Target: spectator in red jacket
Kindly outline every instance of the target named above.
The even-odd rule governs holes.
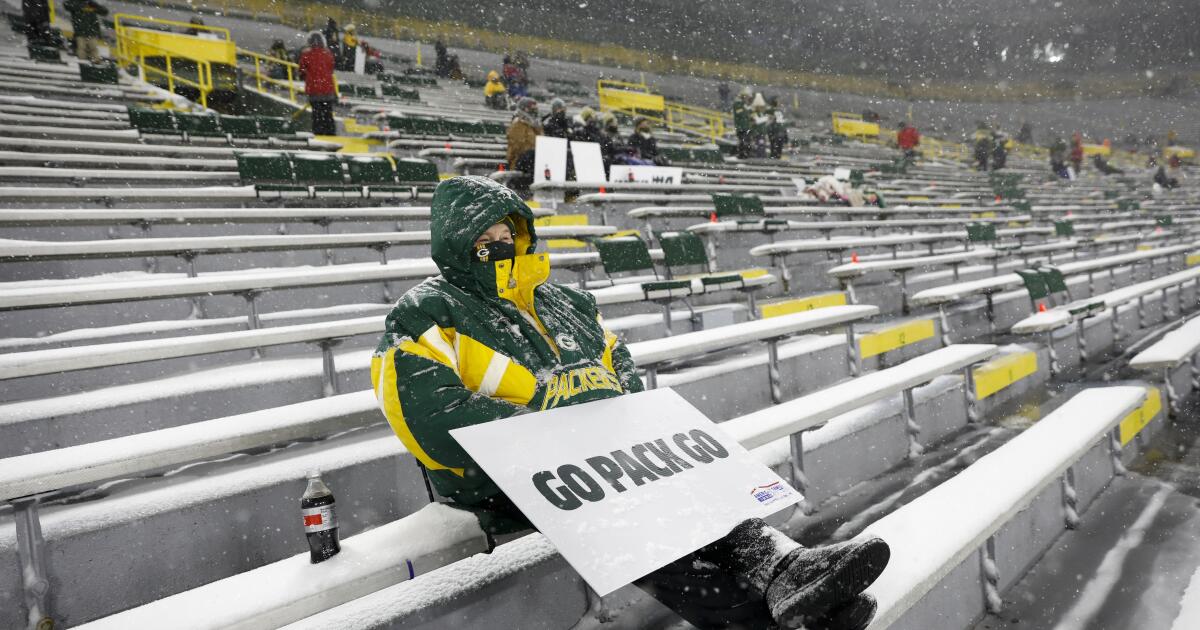
[[[309,35],[309,45],[301,54],[298,61],[300,76],[305,82],[305,88],[312,111],[312,131],[314,135],[336,135],[336,126],[333,115],[333,106],[337,99],[334,75],[335,61],[333,53],[325,46],[324,37],[318,32]]]
[[[1072,137],[1072,141],[1070,155],[1070,160],[1076,174],[1080,173],[1081,168],[1084,156],[1084,151],[1081,133],[1075,132]]]
[[[916,148],[920,142],[920,136],[919,131],[915,128],[902,121],[899,124],[899,130],[897,134],[897,144],[907,160],[913,160],[916,156]]]

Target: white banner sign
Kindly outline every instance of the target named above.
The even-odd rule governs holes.
[[[550,181],[561,182],[566,181],[568,141],[566,139],[546,136],[536,136],[533,181],[538,182]]]
[[[570,150],[573,160],[576,181],[585,182],[604,182],[606,178],[600,145],[598,143],[580,142],[572,141],[570,145]]]
[[[800,494],[671,389],[660,389],[504,419],[450,431],[452,435],[536,527],[549,538],[563,556],[601,596],[726,535],[738,523],[747,518],[768,516],[801,500]],[[580,389],[589,386],[586,375],[578,380]]]
[[[619,165],[613,164],[610,169],[610,182],[633,182],[678,185],[682,184],[683,171],[681,167],[642,166],[636,165]]]

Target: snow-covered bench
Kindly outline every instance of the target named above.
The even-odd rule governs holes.
[[[531,189],[536,191],[595,190],[661,192],[666,191],[720,193],[751,192],[769,194],[778,194],[780,187],[771,185],[692,184],[674,183],[610,182],[599,181],[591,182],[567,181],[544,181],[532,183]]]
[[[1148,372],[1160,372],[1165,386],[1166,401],[1171,412],[1178,413],[1181,400],[1200,385],[1200,366],[1197,353],[1200,352],[1200,317],[1194,317],[1184,322],[1177,328],[1168,332],[1158,341],[1141,351],[1130,360],[1129,364],[1132,368]],[[1182,388],[1176,387],[1175,370],[1186,364],[1189,368]]]
[[[429,562],[415,566],[412,573],[394,571],[394,565],[404,566],[405,555],[389,550],[383,554],[386,564],[373,557],[375,545],[396,544],[405,552],[413,552],[389,533],[373,534],[418,516],[420,512],[389,525],[345,539],[339,558],[314,567],[303,554],[187,591],[81,626],[92,629],[137,627],[150,619],[161,619],[163,614],[185,615],[200,628],[279,626],[303,620],[304,624],[331,619],[349,620],[361,617],[359,611],[384,604],[393,608],[382,617],[395,626],[421,612],[421,608],[452,606],[485,585],[508,579],[554,560],[558,556],[539,534],[532,534],[501,546],[490,555],[467,558],[460,566],[450,565],[424,578],[432,567]],[[911,389],[943,375],[953,373],[990,358],[997,350],[988,344],[947,347],[892,368],[885,369],[723,424],[730,435],[749,448],[765,445],[820,425],[841,414],[901,393],[911,413]],[[457,532],[442,546],[436,537],[421,537],[420,551],[442,548],[449,557],[464,544]],[[430,580],[438,582],[438,598],[416,601],[404,594]],[[312,578],[321,588],[279,588],[278,584],[305,583]],[[219,610],[201,614],[216,598],[225,603]],[[792,461],[797,481],[803,481],[802,462]],[[441,576],[461,574],[465,579],[441,580]],[[303,619],[325,608],[328,612],[308,620]],[[482,550],[472,548],[460,558]]]
[[[38,180],[57,181],[94,181],[99,180],[108,181],[113,180],[135,182],[168,181],[177,182],[181,180],[200,182],[237,182],[238,178],[236,171],[207,171],[191,170],[184,172],[169,170],[143,170],[127,169],[34,167],[17,166],[13,167],[0,167],[0,180],[15,180],[23,182]]]
[[[1120,307],[1136,301],[1139,328],[1147,327],[1144,312],[1145,298],[1156,293],[1161,293],[1160,306],[1163,321],[1170,318],[1167,301],[1168,291],[1175,290],[1177,299],[1175,316],[1182,316],[1185,309],[1182,297],[1182,287],[1190,283],[1200,291],[1200,267],[1192,267],[1184,270],[1096,295],[1037,313],[1019,321],[1010,329],[1013,334],[1045,334],[1050,348],[1051,369],[1054,374],[1060,370],[1053,344],[1055,331],[1076,323],[1076,336],[1082,363],[1089,358],[1083,321],[1106,312],[1111,322],[1114,343],[1121,338],[1119,315]]]
[[[206,254],[222,254],[287,250],[355,248],[369,248],[379,252],[382,265],[388,263],[387,250],[394,246],[429,245],[431,236],[428,230],[400,232],[279,235],[243,235],[115,239],[89,241],[40,241],[0,240],[0,262],[59,260],[79,260],[93,258],[129,258],[163,256],[178,256],[188,262],[188,274],[193,278],[196,274],[194,262],[196,257]],[[609,226],[544,226],[538,230],[542,237],[564,239],[601,237],[615,233],[616,229]]]
[[[1147,393],[1143,387],[1121,386],[1085,390],[998,449],[986,455],[955,476],[867,527],[861,536],[878,535],[888,542],[893,554],[886,569],[867,592],[875,596],[879,606],[870,630],[969,627],[985,612],[1001,613],[1001,584],[1011,584],[1054,542],[1059,530],[1029,524],[1026,509],[1038,514],[1038,524],[1049,510],[1059,511],[1057,518],[1064,528],[1075,528],[1082,509],[1076,487],[1102,489],[1114,474],[1123,474],[1116,426],[1143,403]],[[996,540],[1003,535],[1022,538],[1023,545],[1000,545]],[[999,567],[1016,572],[1002,576]]]
[[[54,150],[66,152],[85,152],[90,154],[140,156],[165,156],[188,157],[206,156],[215,158],[232,159],[235,151],[243,151],[245,148],[163,143],[152,144],[113,142],[95,142],[46,138],[31,138],[0,136],[0,147],[18,151],[25,150],[39,152]],[[297,148],[315,151],[334,151],[341,145],[309,138],[303,141],[285,142],[274,140],[270,143],[273,147],[290,149]]]

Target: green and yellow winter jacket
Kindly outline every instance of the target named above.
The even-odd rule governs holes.
[[[751,129],[753,125],[753,118],[751,110],[748,104],[740,97],[733,103],[732,113],[736,131],[740,134],[748,133]]]
[[[439,184],[431,204],[431,250],[441,273],[406,292],[387,317],[385,333],[372,359],[372,376],[376,396],[392,428],[410,452],[426,467],[439,494],[462,504],[475,505],[501,492],[448,433],[453,429],[525,413],[616,396],[643,389],[627,350],[603,324],[592,296],[584,291],[548,283],[549,255],[535,252],[537,241],[531,210],[515,193],[484,177],[455,177]],[[486,229],[508,217],[515,227],[515,259],[493,261],[476,260],[474,242]]]

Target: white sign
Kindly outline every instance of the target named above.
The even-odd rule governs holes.
[[[354,49],[354,73],[361,75],[365,75],[365,67],[367,59],[366,49],[360,46]]]
[[[568,141],[566,139],[546,136],[537,136],[536,140],[533,179],[534,183],[548,181],[562,182],[566,181]]]
[[[725,536],[737,524],[747,518],[768,516],[801,500],[800,494],[671,389],[658,389],[451,430],[451,434],[536,527],[551,540],[561,554],[601,596]],[[580,387],[586,387],[587,378],[580,378]]]
[[[682,184],[683,172],[682,167],[671,167],[628,165],[614,165],[610,169],[610,182],[631,182],[665,184],[678,185]]]
[[[576,181],[585,182],[604,182],[606,178],[600,145],[596,143],[580,142],[570,142],[570,149],[573,159]]]
[[[840,181],[848,181],[851,176],[851,169],[839,167],[840,168],[835,168],[834,175],[835,178]]]

